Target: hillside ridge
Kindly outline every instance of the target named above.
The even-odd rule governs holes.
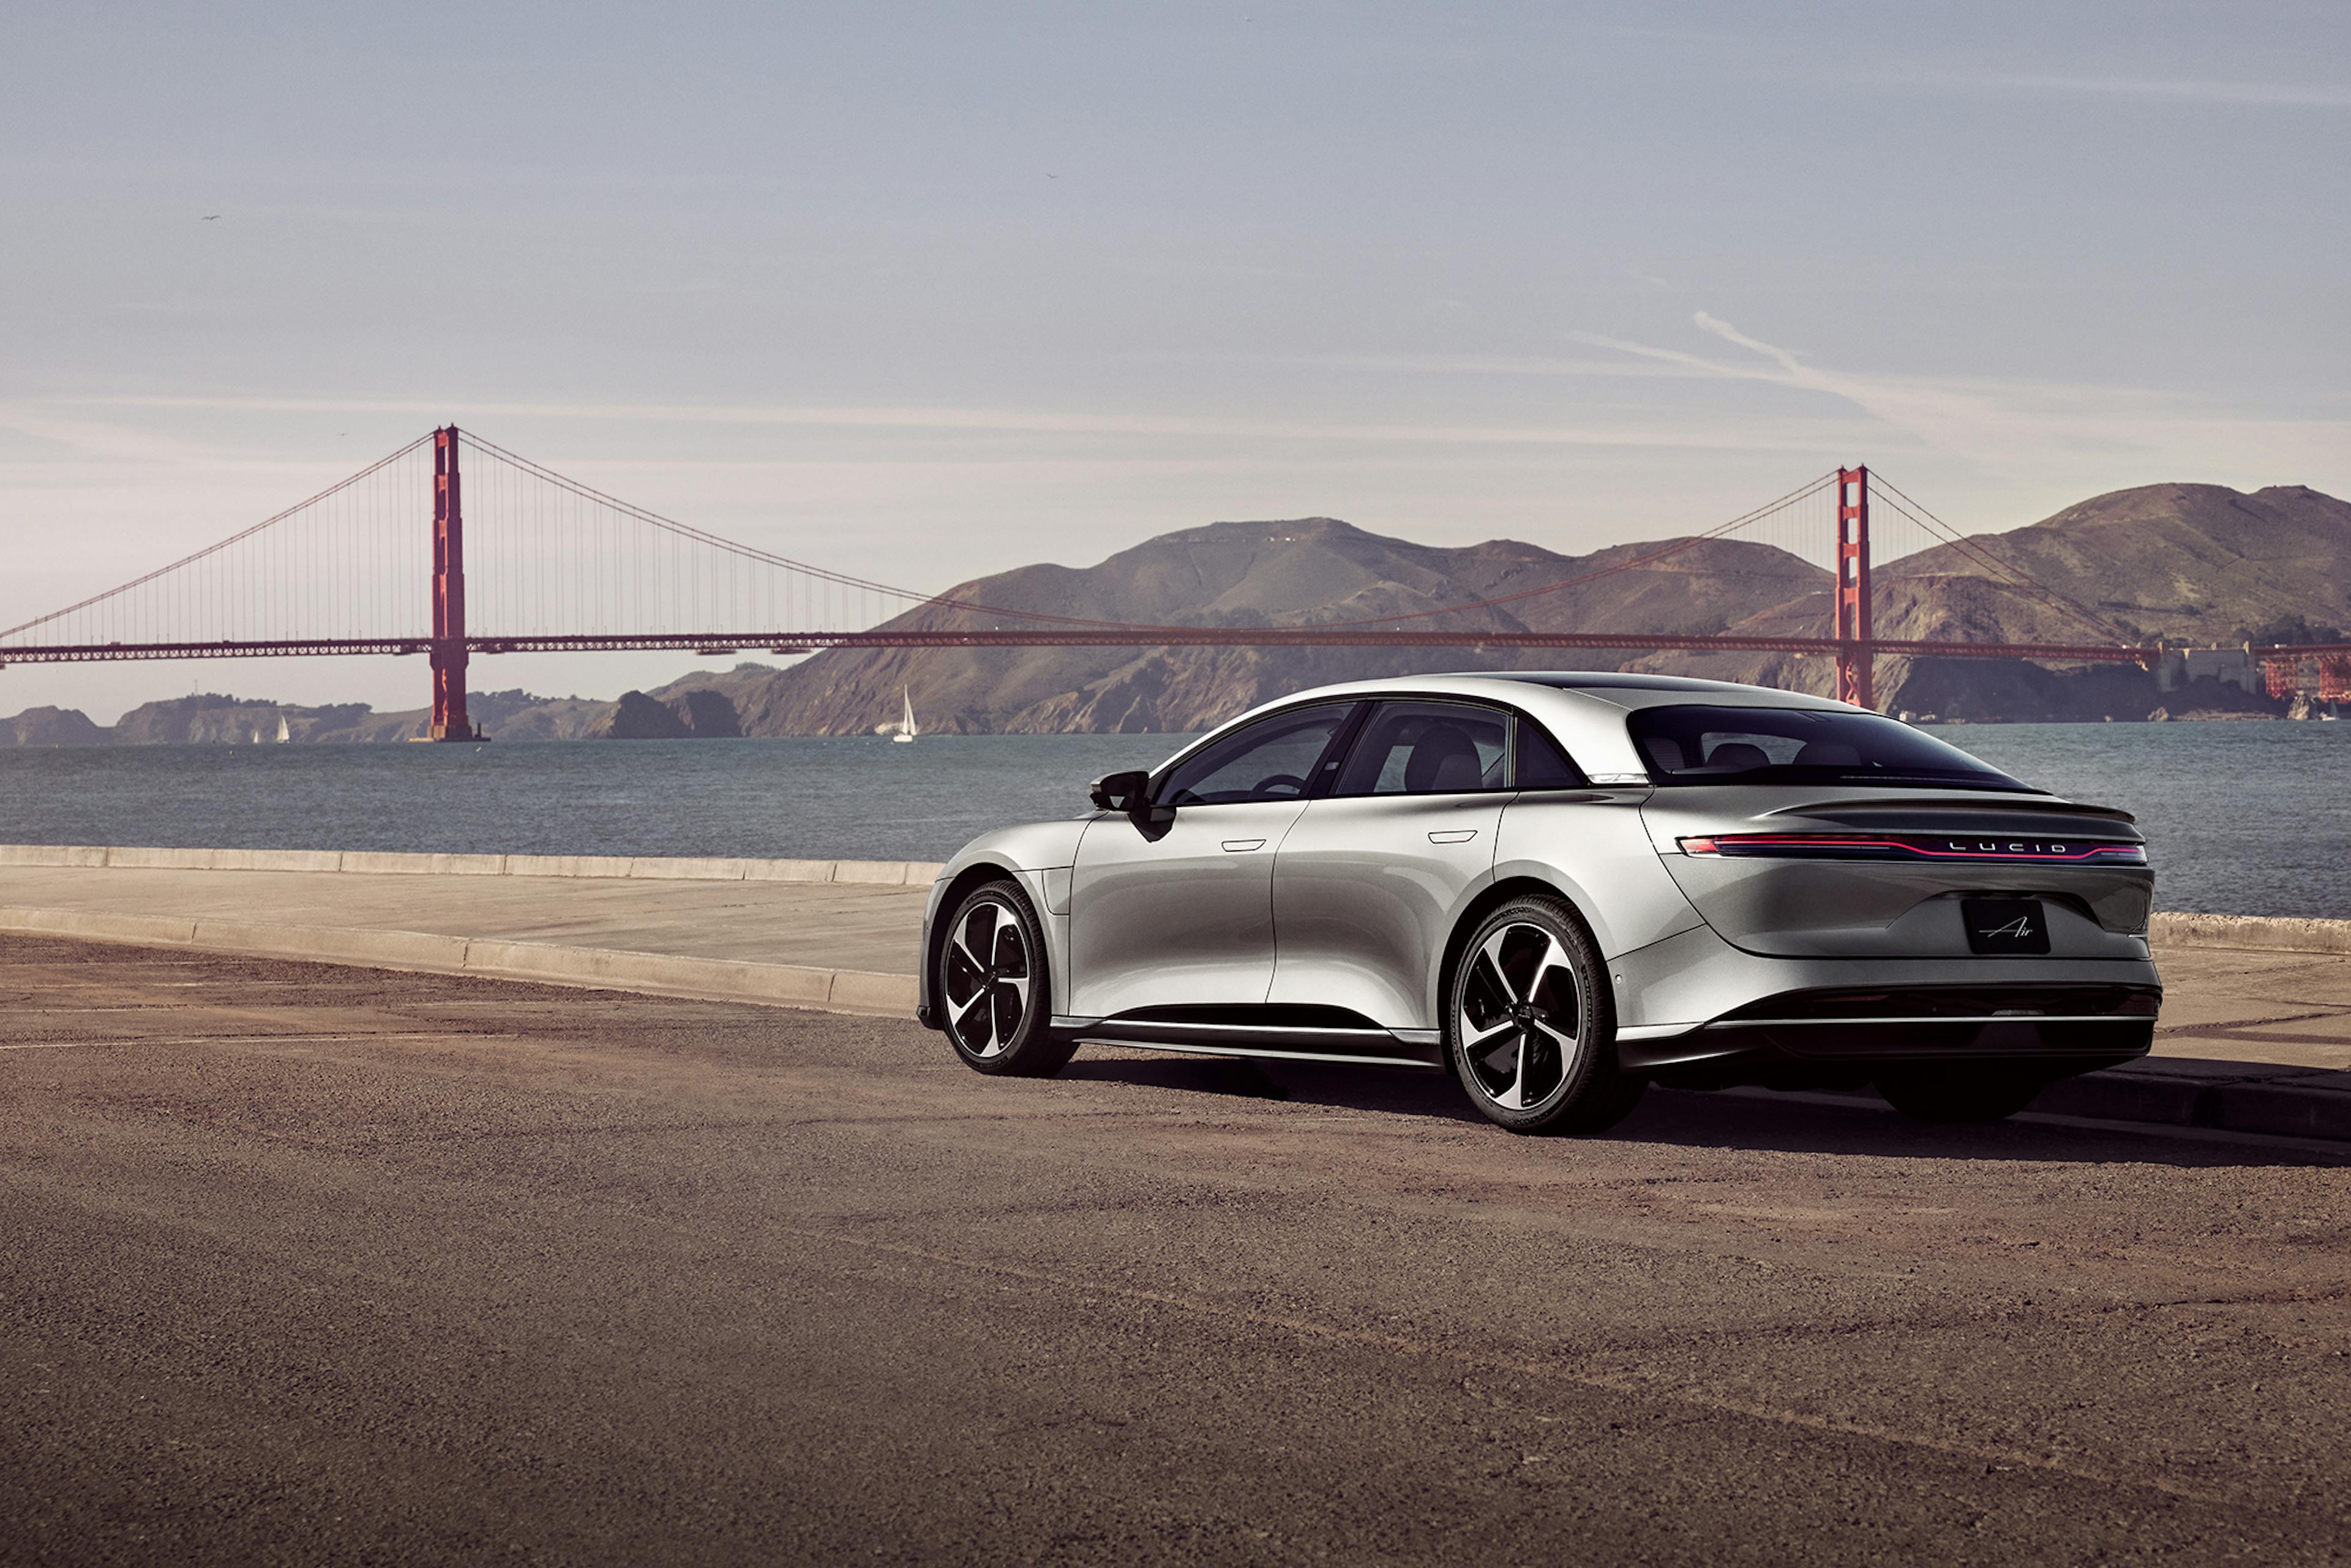
[[[1504,537],[1458,546],[1429,545],[1320,517],[1199,524],[1135,542],[1089,566],[1032,562],[955,585],[939,600],[1088,621],[1242,630],[1413,617],[1407,624],[1462,632],[1625,632],[1624,649],[1583,653],[1261,647],[834,649],[783,668],[747,663],[605,700],[491,691],[468,697],[475,718],[501,740],[865,734],[894,719],[907,690],[925,732],[1196,731],[1282,693],[1328,682],[1455,668],[1633,667],[1825,693],[1834,680],[1827,661],[1779,654],[1653,653],[1642,633],[1820,636],[1830,620],[1830,575],[1782,549],[1738,538],[1699,539],[1659,560],[1638,560],[1671,540],[1621,543],[1576,557]],[[2216,485],[2167,482],[2101,493],[2018,528],[1881,563],[1874,576],[1874,629],[1886,639],[2076,643],[2096,636],[2081,617],[1984,568],[1985,555],[2068,596],[2133,637],[2228,644],[2259,628],[2282,640],[2321,640],[2351,620],[2351,503],[2299,484],[2241,492]],[[2002,660],[1881,658],[1876,675],[1881,706],[1968,719],[2144,717],[2155,710],[2283,711],[2283,706],[2230,687],[2168,695],[2135,665],[2065,670]],[[311,708],[204,694],[143,705],[106,728],[76,711],[37,707],[0,722],[0,745],[237,744],[274,733],[282,714],[296,742],[401,740],[424,732],[424,710],[379,714],[358,703]],[[950,631],[1001,624],[1001,616],[934,601],[884,624],[894,629]],[[1490,601],[1573,578],[1573,586],[1503,603]]]

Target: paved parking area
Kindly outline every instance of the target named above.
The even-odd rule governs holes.
[[[2031,1124],[1959,1131],[1782,1098],[1658,1094],[1606,1140],[1521,1141],[1474,1122],[1443,1080],[1088,1051],[1050,1083],[982,1080],[900,1020],[0,936],[0,1557],[14,1562],[483,1561],[1625,1562],[2332,1562],[2351,1541],[2351,1167],[2290,1145]]]
[[[2351,1071],[2351,956],[2168,946],[2158,947],[2157,956],[2166,989],[2157,1054],[2231,1061],[2276,1062]]]

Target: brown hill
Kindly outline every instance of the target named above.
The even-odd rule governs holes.
[[[2351,620],[2351,504],[2303,486],[2271,487],[2247,495],[2217,486],[2165,484],[2106,493],[2010,533],[1973,536],[1970,545],[2117,627],[2134,640],[2228,643],[2290,639],[2297,619],[2328,627]],[[2077,643],[2104,641],[2094,622],[2000,575],[1969,549],[1946,545],[1885,564],[1873,576],[1873,629],[1886,639],[1967,642]],[[2163,700],[2152,677],[2132,666],[2045,667],[2019,661],[1885,659],[1876,671],[1880,706],[1983,718],[2137,718]],[[1657,655],[1639,667],[1815,692],[1833,690],[1834,670],[1825,661],[1778,655]],[[1758,634],[1819,634],[1831,620],[1831,596],[1826,587],[1761,612],[1737,629]],[[2243,710],[2271,706],[2223,688],[2198,689],[2181,706]]]
[[[2338,624],[2351,621],[2351,504],[2304,486],[2274,486],[2246,494],[2215,485],[2164,484],[2113,492],[2084,501],[2034,525],[1971,540],[1979,549],[2144,636],[2228,643],[2256,628],[2295,615]],[[1990,576],[1967,552],[1947,545],[1891,564],[1883,575],[1888,580]],[[2018,612],[2002,624],[2043,624],[2032,612]]]
[[[1510,605],[1427,617],[1429,627],[1628,632],[1626,655],[1573,658],[1462,650],[1077,649],[839,652],[731,686],[745,734],[861,733],[895,715],[900,686],[911,687],[925,727],[950,730],[1176,730],[1202,728],[1263,697],[1324,681],[1446,667],[1622,664],[1814,691],[1830,690],[1834,671],[1824,660],[1771,655],[1639,653],[1637,631],[1820,635],[1830,622],[1828,576],[1782,550],[1732,540],[1707,542],[1664,559]],[[1332,518],[1226,524],[1161,536],[1088,569],[1036,565],[957,586],[950,598],[1093,620],[1193,625],[1303,625],[1445,609],[1593,571],[1655,549],[1635,544],[1573,558],[1508,539],[1449,549],[1374,535]],[[2228,641],[2297,615],[2320,622],[2351,622],[2351,505],[2302,486],[2244,494],[2212,486],[2165,484],[2102,495],[2028,527],[1974,541],[1999,561],[2069,596],[2134,637]],[[2069,643],[2103,640],[2093,625],[1953,546],[1888,563],[1876,575],[1873,616],[1881,636],[1932,641]],[[2159,703],[2153,676],[2128,665],[2064,670],[1986,660],[1886,660],[1877,674],[1884,706],[1989,718],[2142,716]],[[937,629],[987,623],[983,616],[928,608],[891,624]],[[2223,694],[2202,693],[2191,706],[2248,706]],[[656,695],[669,697],[696,684],[691,676]]]
[[[52,706],[29,708],[10,718],[0,719],[0,746],[53,747],[57,746],[82,746],[108,744],[111,732],[96,725],[78,710],[60,709]]]
[[[924,728],[948,732],[1181,731],[1203,728],[1273,695],[1327,681],[1459,666],[1469,656],[1463,649],[1123,648],[834,651],[734,691],[745,734],[862,734],[897,716],[902,687],[910,689]],[[1120,623],[1234,627],[1307,625],[1445,610],[1630,561],[1655,546],[1626,545],[1578,559],[1511,540],[1447,549],[1379,536],[1332,518],[1222,524],[1157,537],[1088,569],[1035,565],[957,586],[947,598]],[[1812,590],[1826,574],[1771,546],[1713,540],[1658,561],[1516,604],[1431,616],[1416,624],[1464,630],[1715,631]],[[933,605],[890,622],[893,627],[942,630],[1020,623]],[[1487,665],[1558,664],[1556,655],[1476,654]],[[1624,658],[1603,651],[1578,663],[1613,668]],[[667,695],[692,686],[691,677],[655,695]]]
[[[1233,627],[1309,625],[1440,611],[1411,624],[1451,629],[1625,632],[1625,648],[1572,658],[1474,649],[1067,648],[834,652],[782,670],[757,664],[692,675],[616,703],[506,692],[471,695],[473,715],[500,739],[864,733],[898,716],[901,687],[911,688],[922,727],[932,731],[1196,731],[1270,696],[1323,682],[1448,667],[1633,666],[1822,693],[1834,678],[1826,660],[1754,654],[1644,653],[1639,632],[1822,635],[1830,622],[1828,575],[1782,550],[1731,539],[1702,542],[1661,561],[1625,565],[1656,547],[1632,544],[1574,558],[1508,539],[1448,549],[1372,534],[1332,518],[1224,524],[1160,536],[1086,569],[1036,564],[956,586],[948,598],[1112,622]],[[2219,486],[2167,483],[2099,496],[2028,527],[1972,540],[1979,549],[2082,602],[2133,637],[2214,642],[2329,639],[2351,618],[2351,504],[2298,486],[2242,494]],[[2142,717],[2154,709],[2283,709],[2232,687],[2158,694],[2155,677],[2128,664],[2054,669],[2021,662],[1883,659],[1876,674],[1881,706],[1980,719]],[[2093,627],[1952,546],[1880,566],[1873,614],[1881,636],[1933,641],[2073,642],[2097,640]],[[312,709],[208,695],[145,705],[106,731],[72,711],[36,710],[0,725],[0,744],[241,742],[272,735],[282,712],[297,742],[394,740],[423,733],[425,711],[374,714],[360,704]],[[932,606],[889,623],[926,629],[1035,624]],[[1566,590],[1476,611],[1448,609],[1621,567]]]

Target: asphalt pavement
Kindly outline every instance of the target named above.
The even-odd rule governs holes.
[[[904,1020],[32,937],[0,937],[0,1562],[637,1562],[2323,1563],[2351,1549],[2351,1177],[2343,1155],[2281,1140],[2029,1122],[1953,1130],[1789,1096],[1659,1094],[1604,1139],[1520,1140],[1476,1120],[1443,1078],[1202,1061],[1090,1048],[1052,1082],[982,1079]]]

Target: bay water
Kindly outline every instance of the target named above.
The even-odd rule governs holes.
[[[876,737],[722,741],[0,748],[0,842],[483,852],[944,860],[977,833],[1010,822],[1081,814],[1088,780],[1110,770],[1153,766],[1184,744],[1184,737],[1149,736],[926,736],[908,746]],[[2351,817],[2341,799],[2351,755],[2351,724],[2253,722],[1938,727],[1937,734],[2031,784],[2134,811],[2150,838],[2160,908],[2187,911],[2351,917]]]

